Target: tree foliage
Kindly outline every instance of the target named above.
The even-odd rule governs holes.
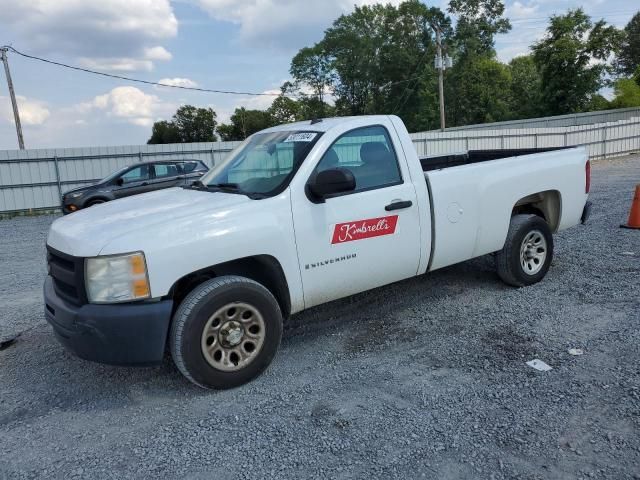
[[[450,0],[448,11],[458,17],[455,39],[461,55],[481,55],[494,53],[494,38],[496,34],[506,33],[512,28],[509,20],[503,17],[505,6],[502,0]]]
[[[609,56],[615,49],[620,39],[620,33],[615,27],[609,26],[602,20],[594,24],[580,7],[563,15],[552,16],[544,38],[532,46],[534,60],[541,75],[541,83],[542,105],[547,116],[587,110],[593,98],[605,84],[604,75],[611,70],[606,62]]]
[[[616,68],[621,75],[632,76],[640,66],[640,11],[636,13],[625,27],[622,34],[622,39],[620,46],[619,53],[616,60]]]
[[[417,0],[407,0],[397,5],[381,3],[354,7],[353,13],[342,15],[335,20],[318,43],[301,49],[291,60],[290,71],[293,81],[282,84],[281,93],[265,111],[236,108],[228,123],[217,126],[215,111],[186,105],[180,108],[170,121],[155,122],[149,144],[215,140],[214,128],[223,140],[241,140],[257,131],[275,125],[338,115],[393,114],[400,116],[411,132],[439,128],[438,72],[433,61],[436,54],[436,30],[440,31],[444,52],[453,59],[453,66],[444,72],[444,91],[447,126],[451,126],[562,114],[624,106],[637,106],[640,86],[640,11],[621,31],[601,20],[594,22],[581,8],[550,17],[545,37],[531,46],[531,54],[514,58],[508,64],[498,61],[495,50],[495,37],[510,30],[503,0],[450,0],[447,12]],[[602,87],[613,84],[615,97],[611,102],[602,96]],[[614,83],[614,72],[620,76]]]
[[[221,124],[217,131],[223,141],[242,140],[254,133],[274,125],[270,112],[261,110],[250,110],[243,107],[235,109],[234,114],[230,116],[230,124]]]
[[[614,84],[614,92],[615,96],[610,105],[613,108],[640,107],[640,84],[636,83],[633,78],[620,78]]]
[[[511,73],[510,98],[510,116],[516,119],[525,118],[531,118],[545,114],[540,105],[541,99],[541,78],[532,55],[518,56],[510,61],[509,66]]]
[[[184,105],[179,108],[173,116],[171,121],[161,121],[155,122],[152,128],[152,135],[147,144],[154,144],[179,143],[204,142],[212,142],[218,140],[214,132],[217,126],[216,113],[210,108],[199,108],[189,105]]]
[[[449,99],[447,113],[447,125],[465,125],[499,121],[510,118],[510,88],[512,79],[511,72],[508,66],[501,63],[491,56],[481,56],[477,57],[471,57],[453,70],[448,78],[449,85],[452,86],[448,89]]]

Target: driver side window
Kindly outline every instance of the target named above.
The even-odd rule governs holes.
[[[342,135],[326,152],[316,167],[314,174],[324,170],[340,167],[346,168],[352,172],[356,181],[356,192],[400,184],[402,180],[396,155],[390,138],[385,128],[381,126],[373,126],[353,130]]]
[[[123,183],[127,184],[147,180],[149,180],[149,165],[141,165],[127,172],[120,177]]]

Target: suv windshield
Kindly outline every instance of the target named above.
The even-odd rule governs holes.
[[[110,174],[99,181],[98,184],[102,184],[107,183],[113,180],[117,177],[119,177],[119,176],[130,168],[130,166],[126,166]]]
[[[211,188],[217,187],[260,197],[276,195],[285,189],[291,179],[310,151],[322,134],[321,132],[299,131],[280,131],[276,132],[255,134],[247,139],[234,150],[229,156],[202,178],[201,182],[203,186]]]

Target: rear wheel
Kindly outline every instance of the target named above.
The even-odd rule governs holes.
[[[513,286],[521,287],[534,284],[543,279],[549,269],[553,255],[553,239],[551,231],[545,220],[537,215],[525,214],[512,216],[510,225],[505,244],[502,250],[497,253],[495,258],[498,276],[506,283]]]
[[[174,316],[170,334],[170,349],[173,360],[180,372],[192,382],[204,388],[226,389],[241,385],[260,375],[272,361],[278,348],[282,333],[282,316],[278,303],[269,290],[255,281],[240,276],[223,276],[208,281],[195,288],[181,303]]]

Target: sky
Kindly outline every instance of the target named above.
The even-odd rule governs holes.
[[[157,82],[214,89],[256,92],[278,92],[281,84],[290,79],[288,72],[291,58],[301,48],[321,40],[324,31],[341,14],[353,11],[354,5],[373,4],[376,0],[19,0],[0,0],[0,45],[10,45],[22,52],[81,67]],[[190,104],[214,108],[221,122],[227,121],[236,107],[267,109],[274,97],[253,97],[194,92],[131,83],[92,75],[34,61],[9,53],[9,62],[20,109],[26,148],[39,148],[126,145],[145,144],[150,135],[153,121],[169,118],[181,104]],[[496,37],[497,56],[504,61],[526,53],[530,44],[543,36],[548,16],[581,6],[595,19],[601,19],[622,28],[637,10],[630,0],[506,0],[506,15],[514,25],[510,33]],[[4,74],[0,71],[0,149],[17,149],[16,133]],[[447,0],[434,0],[425,4],[446,9]],[[399,4],[401,0],[391,0],[383,3]]]

